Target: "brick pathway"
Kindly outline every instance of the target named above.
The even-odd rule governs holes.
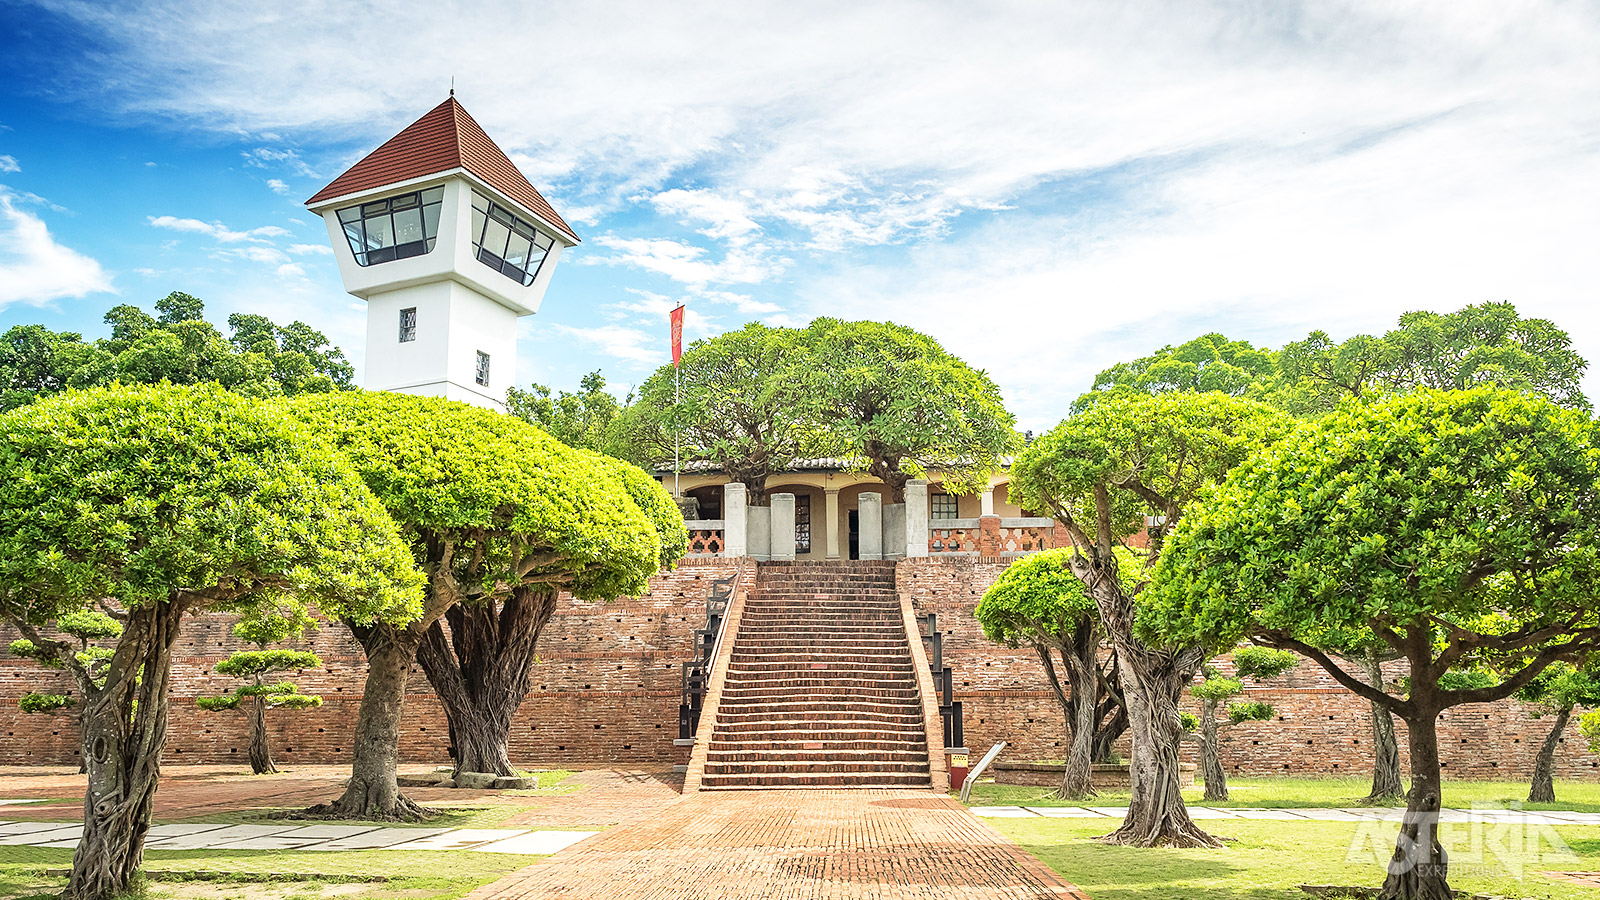
[[[854,898],[945,900],[1082,900],[1086,897],[948,797],[915,790],[772,790],[690,794],[645,820],[613,828],[562,853],[475,891],[466,900],[676,900],[848,900]]]

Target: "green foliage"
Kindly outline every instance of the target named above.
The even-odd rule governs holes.
[[[59,659],[47,650],[43,649],[30,640],[26,639],[13,640],[9,645],[9,652],[15,657],[32,659],[49,668],[61,668],[62,664]]]
[[[1587,740],[1590,753],[1600,753],[1600,711],[1592,711],[1583,715],[1579,720],[1580,732]]]
[[[1281,675],[1295,668],[1300,663],[1300,656],[1290,651],[1247,645],[1235,649],[1232,654],[1232,661],[1237,677],[1259,681],[1264,681]]]
[[[986,487],[987,479],[1022,444],[1012,416],[1004,407],[998,386],[983,371],[972,368],[928,336],[906,327],[884,322],[851,322],[819,317],[806,328],[801,339],[808,353],[802,361],[790,360],[787,378],[802,386],[793,414],[814,423],[817,435],[826,442],[826,455],[838,457],[892,485],[897,503],[904,480],[937,469],[945,475],[945,488],[952,493],[970,493]]]
[[[640,508],[621,462],[571,449],[534,426],[510,416],[441,399],[375,392],[344,392],[283,400],[280,407],[339,445],[369,487],[404,530],[418,559],[427,557],[427,544],[452,546],[451,575],[468,591],[491,593],[535,576],[566,585],[578,596],[593,600],[640,594],[663,560],[664,506],[652,505],[655,517]],[[674,507],[675,529],[684,528]]]
[[[320,657],[310,652],[281,649],[240,651],[221,661],[215,667],[216,673],[236,677],[247,677],[275,672],[300,670],[321,667]]]
[[[1229,722],[1236,725],[1248,721],[1271,721],[1275,716],[1275,708],[1269,703],[1258,701],[1246,701],[1230,704],[1228,708]]]
[[[195,703],[198,708],[205,711],[228,711],[237,709],[241,701],[242,697],[236,694],[232,694],[216,697],[195,697]]]
[[[1210,333],[1176,347],[1170,345],[1151,355],[1128,363],[1119,363],[1099,373],[1089,393],[1082,396],[1072,405],[1073,413],[1081,412],[1108,393],[1126,392],[1151,394],[1220,392],[1235,397],[1266,399],[1276,379],[1277,369],[1272,350],[1254,347],[1247,341],[1231,341],[1219,333]]]
[[[169,601],[178,590],[192,607],[239,608],[288,591],[313,597],[326,609],[361,620],[406,620],[418,614],[420,578],[391,520],[339,453],[297,421],[216,387],[110,387],[50,397],[0,417],[0,616],[37,624],[83,610],[109,597],[125,610]]]
[[[282,327],[259,315],[235,314],[228,319],[232,335],[227,338],[202,318],[203,303],[190,295],[175,292],[155,304],[161,315],[157,320],[132,305],[120,305],[107,312],[103,320],[112,327],[112,337],[88,343],[78,333],[52,331],[40,325],[19,325],[0,335],[0,410],[11,409],[71,388],[168,381],[175,384],[216,383],[243,394],[260,397],[353,389],[353,369],[338,348],[332,346],[324,335],[298,321]]]
[[[1070,641],[1079,620],[1097,615],[1096,605],[1067,564],[1074,551],[1070,548],[1058,548],[1027,555],[1012,562],[983,595],[974,613],[989,640],[1009,646],[1040,644],[1055,647]],[[1119,573],[1127,591],[1134,592],[1144,576],[1143,557],[1135,551],[1118,547]]]
[[[1190,687],[1191,694],[1199,699],[1221,701],[1241,693],[1244,685],[1239,680],[1219,675],[1212,675],[1204,680]]]
[[[1593,599],[1600,584],[1595,533],[1600,502],[1600,449],[1589,417],[1540,398],[1489,388],[1462,392],[1418,391],[1370,404],[1347,404],[1241,466],[1185,515],[1148,588],[1138,625],[1152,639],[1205,642],[1223,648],[1252,633],[1315,642],[1322,633],[1382,628],[1432,635],[1435,622],[1448,622],[1452,630],[1436,637],[1456,668],[1494,669],[1536,647],[1539,640],[1580,633],[1597,624]]]
[[[69,708],[76,706],[76,701],[72,698],[64,695],[39,693],[30,691],[19,698],[18,705],[22,712],[29,713],[47,713]]]
[[[797,330],[752,324],[693,344],[686,348],[677,371],[670,365],[663,366],[640,386],[638,399],[616,423],[620,439],[632,447],[625,457],[659,465],[672,461],[676,436],[682,435],[682,461],[704,463],[757,490],[767,475],[788,470],[798,457],[817,454],[813,432],[796,413],[802,390],[791,372],[805,366],[806,353]]]
[[[1219,393],[1154,395],[1111,393],[1027,446],[1011,467],[1011,499],[1026,508],[1048,510],[1079,523],[1096,523],[1095,491],[1106,490],[1113,538],[1121,540],[1144,527],[1144,515],[1154,513],[1174,522],[1197,492],[1224,476],[1257,449],[1272,444],[1291,429],[1293,420],[1264,404]]]
[[[1379,338],[1361,334],[1336,344],[1325,332],[1315,331],[1306,340],[1286,345],[1277,357],[1284,381],[1282,403],[1300,412],[1322,413],[1347,398],[1388,394],[1418,388],[1453,390],[1490,385],[1544,395],[1559,404],[1576,409],[1589,408],[1580,383],[1587,363],[1572,350],[1569,335],[1546,319],[1521,318],[1511,303],[1494,302],[1467,306],[1448,315],[1419,310],[1402,315],[1398,327]]]
[[[1200,729],[1201,723],[1200,719],[1193,714],[1185,711],[1180,711],[1179,714],[1181,728],[1184,732],[1192,734]]]
[[[660,542],[659,566],[673,569],[688,550],[688,531],[681,510],[662,484],[636,466],[615,458],[579,449],[579,456],[598,468],[603,468],[615,477],[628,496],[653,524]]]
[[[1571,663],[1557,662],[1543,671],[1517,693],[1517,698],[1526,702],[1537,703],[1551,710],[1569,709],[1575,707],[1600,707],[1600,678],[1592,669],[1575,667]]]
[[[121,636],[124,627],[116,620],[99,609],[85,609],[62,614],[56,622],[56,629],[83,641],[103,640]]]
[[[605,388],[605,379],[598,370],[585,375],[577,393],[562,391],[554,397],[548,387],[534,383],[528,390],[513,387],[508,390],[507,405],[509,412],[542,429],[569,446],[598,452],[636,462],[646,462],[633,458],[635,448],[621,433],[616,423],[624,408]]]
[[[231,629],[233,634],[241,640],[258,645],[264,650],[269,645],[280,643],[315,627],[316,621],[302,603],[291,596],[281,596],[252,606],[241,612],[240,620]]]

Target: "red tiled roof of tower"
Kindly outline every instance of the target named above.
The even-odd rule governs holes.
[[[559,229],[565,237],[577,242],[576,234],[452,95],[350,168],[307,201],[308,206],[322,201],[462,167]]]

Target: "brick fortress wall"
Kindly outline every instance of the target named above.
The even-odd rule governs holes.
[[[526,766],[648,765],[686,762],[684,750],[674,747],[681,662],[692,656],[692,631],[704,625],[704,598],[712,579],[733,574],[734,560],[695,559],[655,578],[644,598],[589,604],[564,597],[540,641],[538,678],[513,727],[512,760]],[[1066,742],[1064,724],[1032,651],[1002,648],[985,640],[971,610],[1008,561],[991,557],[903,560],[898,567],[898,588],[910,592],[919,612],[937,612],[946,664],[953,668],[957,698],[963,702],[967,745],[977,752],[1006,739],[1012,760],[1061,758]],[[1222,756],[1230,771],[1255,774],[1366,774],[1370,773],[1368,708],[1308,662],[1264,686],[1247,685],[1247,696],[1275,704],[1280,720],[1224,728]],[[244,714],[201,712],[192,698],[227,691],[234,682],[211,674],[216,662],[240,648],[230,635],[231,617],[202,616],[185,622],[178,649],[166,761],[247,764]],[[346,763],[366,665],[360,648],[341,625],[325,625],[299,644],[323,657],[325,669],[294,678],[302,689],[325,697],[320,709],[269,714],[276,757],[283,763]],[[1440,729],[1447,775],[1525,779],[1548,726],[1520,703],[1460,707],[1445,714]],[[16,699],[28,690],[66,691],[68,679],[28,661],[0,655],[0,764],[76,763],[77,729],[69,714],[27,715],[17,710]],[[449,760],[445,718],[420,669],[413,668],[402,729],[402,762],[443,764]],[[1600,759],[1587,752],[1574,724],[1557,753],[1558,776],[1600,778]],[[16,637],[0,628],[0,641]]]
[[[512,728],[511,757],[519,765],[536,766],[682,763],[687,752],[676,747],[681,663],[693,657],[693,631],[705,624],[705,598],[712,580],[734,574],[736,560],[692,559],[651,579],[649,592],[641,598],[591,603],[564,596],[539,641],[535,683]],[[363,652],[345,627],[326,623],[292,646],[319,654],[325,668],[285,677],[325,700],[320,709],[273,711],[267,716],[276,760],[285,764],[347,763],[366,670]],[[229,691],[239,682],[213,674],[216,663],[242,647],[231,635],[232,616],[204,615],[184,621],[176,653],[166,763],[248,763],[247,727],[244,713],[200,711],[193,698]],[[16,699],[29,690],[67,693],[71,679],[5,653],[0,665],[0,764],[75,764],[78,729],[70,713],[23,714]],[[401,731],[402,763],[449,763],[446,719],[420,667],[412,666]],[[0,627],[0,640],[7,644],[18,635]]]

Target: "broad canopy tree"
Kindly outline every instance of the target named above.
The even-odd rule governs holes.
[[[1049,510],[1070,535],[1076,552],[1067,557],[1073,573],[1094,598],[1102,625],[1116,652],[1132,741],[1131,768],[1132,794],[1125,822],[1108,839],[1132,845],[1218,846],[1218,842],[1192,822],[1181,795],[1179,761],[1182,726],[1178,706],[1181,692],[1214,649],[1204,642],[1150,642],[1135,634],[1134,625],[1142,591],[1125,588],[1116,549],[1151,517],[1151,565],[1160,558],[1163,540],[1197,492],[1218,481],[1253,452],[1276,441],[1291,428],[1287,417],[1263,404],[1218,393],[1145,395],[1128,393],[1106,396],[1031,444],[1012,465],[1012,493],[1025,507]]]
[[[83,830],[65,896],[77,900],[99,900],[125,891],[141,860],[166,732],[172,648],[183,616],[209,610],[244,609],[286,594],[312,599],[323,609],[359,622],[404,621],[419,611],[420,580],[392,521],[340,454],[299,423],[221,388],[160,386],[98,389],[44,399],[0,416],[0,615],[32,643],[34,658],[60,663],[74,678],[83,701],[82,746],[88,775]],[[115,610],[124,630],[103,669],[79,661],[75,642],[45,637],[47,624],[89,609]]]
[[[372,819],[426,818],[427,812],[401,795],[396,779],[399,723],[409,669],[438,623],[459,606],[460,637],[461,647],[478,647],[474,627],[506,628],[493,641],[517,640],[518,665],[530,664],[545,596],[563,588],[586,600],[639,594],[664,560],[664,533],[680,549],[686,541],[681,516],[657,485],[642,508],[640,485],[649,477],[613,460],[568,448],[541,430],[514,417],[445,400],[388,393],[356,392],[305,396],[280,402],[285,411],[333,440],[400,527],[426,580],[421,614],[405,624],[348,622],[368,656],[369,668],[356,728],[352,777],[342,797],[311,812],[332,817]],[[459,762],[495,770],[502,764],[510,712],[522,697],[453,689],[443,676],[434,683],[452,725]],[[525,671],[501,683],[491,669],[484,670],[485,686],[526,690]],[[443,669],[466,670],[441,651]],[[516,615],[506,616],[506,603],[514,604]],[[473,704],[492,699],[486,710]]]
[[[1592,602],[1600,586],[1600,442],[1590,418],[1541,398],[1490,388],[1459,392],[1421,390],[1372,404],[1347,404],[1242,466],[1185,515],[1157,571],[1140,614],[1139,631],[1150,642],[1227,647],[1244,638],[1308,656],[1349,690],[1390,710],[1407,723],[1412,779],[1406,815],[1381,895],[1388,900],[1449,898],[1447,861],[1437,834],[1441,789],[1437,718],[1445,708],[1508,698],[1558,661],[1575,661],[1600,648],[1600,609]],[[1321,644],[1323,634],[1365,629],[1386,643],[1407,665],[1406,697],[1376,690]],[[1453,672],[1467,668],[1498,673],[1490,684],[1455,686]]]
[[[1065,547],[1027,555],[1008,566],[984,594],[974,612],[988,639],[1012,647],[1028,646],[1036,653],[1061,710],[1070,739],[1062,785],[1055,795],[1069,800],[1095,796],[1091,776],[1097,746],[1109,743],[1104,733],[1127,721],[1121,710],[1120,694],[1115,688],[1115,655],[1104,668],[1096,655],[1104,642],[1095,602],[1072,571],[1069,558],[1073,551]],[[1143,567],[1137,553],[1118,547],[1119,574],[1130,592],[1143,580]]]

